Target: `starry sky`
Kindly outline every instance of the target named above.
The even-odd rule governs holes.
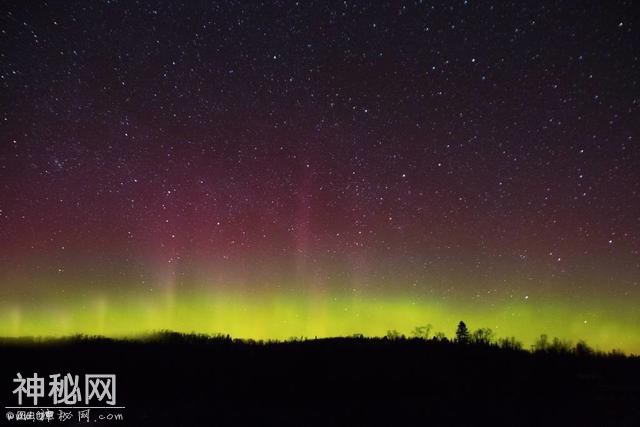
[[[461,318],[472,328],[491,327],[498,336],[514,335],[528,344],[541,333],[588,342],[600,348],[640,352],[640,114],[638,10],[631,2],[467,1],[426,2],[280,2],[128,1],[2,2],[0,17],[0,335],[95,333],[120,336],[165,328],[259,338],[287,338],[291,336],[382,335],[390,328],[405,333],[424,323],[450,335]]]

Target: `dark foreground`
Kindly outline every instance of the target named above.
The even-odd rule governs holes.
[[[51,422],[7,420],[6,406],[17,406],[17,395],[11,393],[18,384],[13,382],[19,371],[25,379],[35,373],[49,381],[49,374],[78,374],[84,384],[84,374],[116,374],[117,404],[125,409],[90,410],[91,424],[119,426],[131,425],[210,426],[233,425],[347,425],[425,425],[509,425],[640,426],[640,358],[579,356],[573,354],[531,353],[480,345],[465,345],[417,340],[360,339],[354,338],[317,340],[272,344],[253,344],[221,339],[207,339],[190,336],[165,335],[152,340],[131,342],[100,339],[74,339],[34,344],[23,341],[1,341],[0,346],[0,393],[3,410],[0,425],[61,425],[57,418]],[[122,414],[123,420],[100,421],[99,416]],[[41,397],[37,406],[50,405],[53,397]],[[33,405],[32,399],[23,398],[23,406]],[[73,423],[78,424],[78,410],[74,410]]]

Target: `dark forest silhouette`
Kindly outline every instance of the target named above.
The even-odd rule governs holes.
[[[480,328],[470,332],[464,321],[460,321],[456,329],[455,336],[450,339],[442,332],[437,332],[431,336],[432,325],[419,326],[413,329],[410,339],[396,330],[389,330],[384,338],[389,340],[412,339],[418,339],[432,342],[453,343],[465,345],[489,346],[511,351],[520,351],[525,349],[521,341],[514,337],[496,337],[493,331],[489,328]],[[535,353],[574,354],[581,356],[614,357],[626,357],[622,350],[614,349],[607,352],[595,349],[588,345],[585,340],[579,340],[574,346],[571,341],[558,338],[549,339],[548,335],[542,333],[530,347],[530,350]],[[364,337],[356,333],[356,337]]]
[[[543,335],[527,350],[514,337],[496,338],[489,328],[471,330],[461,321],[453,338],[434,331],[430,325],[416,327],[408,337],[392,329],[386,336],[368,338],[358,334],[350,337],[318,339],[292,338],[283,342],[234,339],[227,335],[182,334],[166,331],[135,339],[122,340],[84,336],[53,339],[0,339],[2,402],[14,402],[12,382],[17,372],[47,375],[57,373],[116,373],[118,380],[118,403],[126,407],[124,425],[588,425],[640,425],[640,358],[613,351],[606,353],[594,350],[581,340],[576,344]]]

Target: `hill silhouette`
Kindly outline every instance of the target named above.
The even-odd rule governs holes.
[[[274,342],[235,340],[227,336],[212,336],[168,332],[127,340],[80,336],[58,339],[4,339],[0,341],[2,400],[8,407],[16,402],[13,380],[18,372],[27,375],[110,373],[117,374],[117,404],[122,406],[123,420],[92,423],[98,425],[415,425],[533,425],[640,426],[640,359],[615,352],[606,354],[595,352],[583,343],[570,347],[565,343],[541,338],[532,351],[523,351],[514,339],[488,340],[485,334],[462,332],[464,340],[450,340],[443,336],[406,338],[394,331],[381,338],[352,337]]]

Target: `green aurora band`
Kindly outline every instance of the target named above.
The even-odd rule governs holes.
[[[635,304],[608,303],[602,299],[578,303],[558,298],[530,297],[509,302],[465,301],[458,299],[445,302],[440,298],[405,296],[373,295],[317,292],[313,295],[304,296],[270,292],[204,291],[177,292],[166,288],[153,295],[96,295],[71,298],[46,299],[28,306],[13,304],[0,305],[0,336],[65,336],[79,333],[114,337],[133,336],[160,330],[214,334],[223,333],[238,338],[268,339],[309,338],[353,335],[382,336],[391,328],[408,335],[414,327],[431,324],[434,332],[440,331],[451,337],[459,320],[464,320],[471,328],[490,327],[497,336],[514,336],[528,347],[542,333],[573,341],[584,339],[591,345],[601,350],[619,349],[634,354],[640,353],[640,333],[635,325],[640,324],[640,315]]]

